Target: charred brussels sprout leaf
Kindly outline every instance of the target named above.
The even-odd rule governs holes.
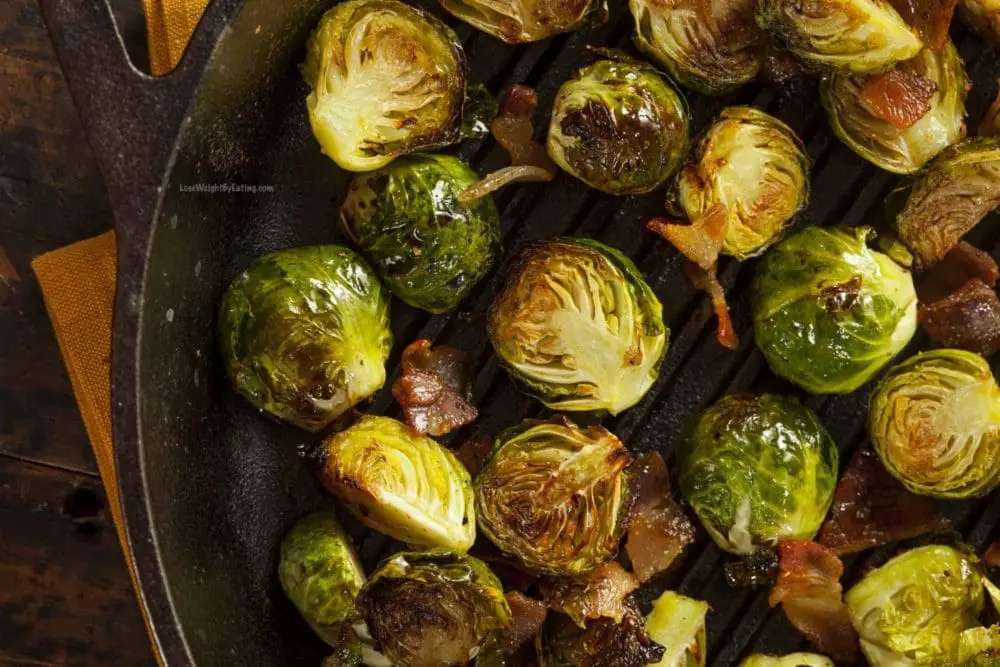
[[[665,653],[655,667],[705,667],[707,654],[706,645],[706,617],[709,607],[706,603],[683,596],[671,591],[666,591],[654,602],[652,612],[645,618],[645,627],[653,640],[664,647]]]
[[[748,107],[727,108],[699,141],[692,161],[682,171],[678,179],[677,201],[690,221],[702,219],[717,205],[724,206],[727,221],[722,251],[741,260],[757,255],[778,240],[794,216],[808,204],[810,161],[800,140],[788,126],[767,113]]]
[[[497,441],[494,455],[475,479],[475,502],[480,528],[496,545],[534,571],[557,575],[572,575],[592,570],[615,555],[627,525],[633,501],[626,469],[632,459],[621,441],[604,428],[597,426],[582,429],[568,421],[550,422],[528,422],[503,433]]]
[[[962,62],[953,44],[949,39],[940,53],[928,48],[913,59],[899,64],[887,75],[854,75],[835,73],[825,75],[821,85],[821,98],[833,130],[844,143],[862,157],[887,171],[904,174],[914,173],[947,147],[963,139],[966,133],[966,108],[967,80]],[[868,92],[874,84],[881,84],[886,109],[872,107]],[[924,86],[926,96],[911,89],[915,86]],[[907,105],[920,105],[911,116]]]
[[[817,533],[832,502],[838,471],[838,450],[814,413],[795,399],[766,394],[759,396],[740,394],[725,397],[698,416],[681,461],[678,486],[706,529],[721,548],[732,553],[747,554],[760,547],[775,545],[779,540],[810,539]]]
[[[281,545],[278,573],[282,588],[317,634],[331,646],[338,647],[344,631],[343,624],[353,619],[356,598],[365,580],[364,573],[348,538],[332,513],[317,512],[301,519],[286,536]]]
[[[528,244],[512,263],[506,285],[492,305],[487,328],[496,353],[507,369],[544,403],[553,409],[573,411],[605,410],[615,415],[637,403],[655,381],[669,334],[662,320],[662,306],[631,260],[612,248],[588,239],[566,238]]]
[[[382,167],[401,154],[454,143],[460,138],[462,106],[465,96],[467,66],[460,42],[452,31],[434,16],[397,0],[350,0],[338,4],[323,16],[309,41],[303,75],[313,90],[307,99],[310,123],[323,151],[343,168],[352,171],[368,171]]]
[[[780,657],[756,654],[750,656],[740,663],[740,667],[835,667],[834,662],[828,657],[812,653],[796,653]]]
[[[721,94],[752,81],[761,69],[765,51],[765,38],[754,19],[754,0],[717,0],[710,2],[699,0],[673,0],[669,3],[658,0],[630,0],[629,5],[636,24],[635,42],[638,48],[663,67],[683,85],[708,95]]]
[[[394,419],[368,415],[348,429],[323,441],[321,478],[325,486],[344,501],[364,524],[410,545],[445,547],[457,551],[467,551],[475,539],[475,519],[471,481],[467,471],[451,452],[430,438],[415,433]]]
[[[585,629],[581,629],[569,618],[561,614],[550,614],[536,637],[536,651],[540,667],[642,667],[646,665],[659,665],[666,651],[650,635],[632,602],[620,622],[607,618],[590,621]]]
[[[908,344],[916,329],[917,300],[911,275],[885,255],[868,248],[869,229],[828,228],[810,227],[786,239],[765,256],[758,268],[752,287],[755,339],[773,371],[817,395],[850,393],[865,383]]]
[[[608,14],[607,0],[440,0],[442,6],[449,12],[478,29],[513,44],[537,41],[554,35],[605,22]]]
[[[385,381],[385,364],[391,345],[388,295],[370,268],[350,249],[333,245],[306,247],[276,252],[262,258],[237,277],[222,296],[219,318],[219,333],[224,361],[233,386],[256,407],[304,429],[315,432],[321,430],[355,404],[375,393]]]
[[[920,354],[892,368],[879,384],[871,398],[869,410],[869,430],[871,439],[886,468],[913,493],[946,498],[964,498],[984,495],[1000,484],[1000,390],[987,363],[982,357],[962,350],[943,349]]]
[[[406,303],[436,313],[452,310],[489,270],[499,249],[499,215],[491,197],[487,196],[463,204],[458,200],[458,194],[478,181],[478,176],[457,158],[441,155],[419,154],[404,157],[377,171],[358,175],[352,181],[340,214],[340,221],[348,237],[371,262],[390,290]]]
[[[662,185],[679,167],[687,150],[689,134],[687,109],[682,98],[656,70],[640,62],[622,58],[615,60],[602,60],[580,70],[575,77],[562,85],[555,100],[547,143],[548,152],[559,166],[591,187],[616,195],[646,193]]]
[[[887,0],[756,0],[755,10],[758,24],[777,38],[794,54],[804,61],[822,69],[854,73],[883,72],[895,63],[912,58],[920,51],[923,45],[916,31],[908,25]]]
[[[482,561],[466,555],[440,550],[426,552],[400,553],[387,559],[368,580],[358,597],[358,608],[379,651],[397,667],[448,667],[464,665],[473,658],[492,632],[505,628],[511,621],[510,609],[504,597],[501,583]]]
[[[962,17],[982,38],[995,44],[1000,43],[1000,0],[959,0],[959,12]]]

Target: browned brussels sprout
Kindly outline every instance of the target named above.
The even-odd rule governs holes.
[[[607,0],[440,0],[442,6],[452,14],[476,28],[510,43],[520,43],[538,41],[554,35],[605,22],[608,14]]]
[[[537,658],[541,667],[642,667],[646,665],[659,665],[666,651],[665,647],[655,641],[646,627],[634,603],[630,603],[621,621],[617,622],[610,618],[603,618],[588,622],[585,629],[580,628],[568,617],[561,614],[550,614],[536,637]]]
[[[1000,0],[959,0],[959,12],[965,22],[975,30],[982,38],[995,43],[1000,43]]]

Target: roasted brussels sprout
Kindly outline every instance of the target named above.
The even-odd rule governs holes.
[[[918,355],[892,368],[879,384],[870,399],[868,426],[872,443],[887,469],[911,491],[918,494],[946,498],[966,498],[984,495],[1000,484],[1000,390],[987,362],[977,354],[955,349],[941,349]]]
[[[516,0],[440,0],[442,6],[449,12],[478,29],[513,44],[537,41],[551,36],[585,27],[589,24],[600,24],[606,22],[608,13],[607,0],[542,0],[538,1]]]
[[[964,20],[983,38],[994,43],[1000,43],[1000,0],[959,0],[958,9]]]
[[[694,221],[708,214],[713,207],[721,204],[725,209],[727,221],[722,251],[741,260],[757,255],[778,240],[794,216],[808,204],[811,163],[800,140],[789,127],[769,114],[750,107],[732,107],[725,110],[698,142],[693,159],[678,176],[677,202],[688,219]]]
[[[646,629],[635,605],[631,602],[620,622],[607,618],[590,621],[583,630],[565,615],[554,613],[549,615],[536,637],[536,653],[540,667],[642,667],[646,665],[660,665],[666,650],[654,640]]]
[[[397,667],[448,667],[464,665],[475,656],[490,634],[510,624],[511,616],[501,583],[482,561],[472,557],[443,550],[433,550],[425,552],[399,553],[385,560],[365,584],[358,598],[358,608],[377,649]]]
[[[749,656],[741,663],[739,667],[835,667],[834,663],[829,657],[811,653],[797,653],[779,657],[756,654]]]
[[[845,598],[852,621],[860,636],[862,649],[872,667],[890,667],[898,665],[949,665],[957,654],[961,633],[978,625],[978,617],[984,606],[984,594],[976,559],[947,546],[932,545],[910,550],[894,558],[883,566],[871,572],[860,582],[848,591]]]
[[[663,646],[666,651],[656,667],[703,667],[706,663],[706,617],[709,607],[706,603],[686,597],[671,591],[666,591],[654,602],[652,612],[645,618],[645,626],[653,641]]]
[[[894,64],[914,57],[924,46],[917,32],[906,23],[888,0],[756,0],[755,10],[758,24],[777,38],[797,57],[810,64],[823,69],[854,73],[865,73],[885,71]]]
[[[323,152],[349,171],[368,171],[384,166],[401,154],[451,144],[460,138],[467,66],[461,45],[454,33],[436,17],[397,0],[349,0],[337,4],[323,16],[309,41],[303,74],[312,91],[307,99],[310,124]]]
[[[562,238],[527,244],[512,263],[507,282],[489,310],[488,332],[496,352],[505,367],[545,404],[555,410],[578,411],[605,410],[615,415],[637,403],[654,382],[670,335],[662,320],[662,306],[631,260],[616,250],[590,239]]]
[[[629,6],[636,23],[635,42],[638,48],[663,67],[684,86],[709,95],[721,94],[754,80],[763,65],[766,40],[754,19],[753,0],[726,0],[707,2],[700,0],[675,0],[666,3],[655,0],[629,0]]]
[[[468,551],[475,539],[475,520],[471,479],[466,469],[451,452],[430,438],[416,433],[392,418],[368,415],[346,430],[324,440],[321,451],[321,479],[328,490],[340,497],[364,524],[408,544],[446,548],[458,551]]]
[[[680,166],[687,150],[689,135],[687,108],[682,98],[656,70],[641,62],[623,58],[598,61],[580,70],[575,77],[561,86],[555,99],[547,143],[548,153],[560,167],[593,188],[616,195],[646,193],[662,185]]]
[[[571,575],[589,571],[616,555],[619,542],[626,529],[633,503],[627,468],[632,459],[621,441],[604,428],[596,425],[583,429],[565,419],[548,422],[527,421],[502,433],[496,443],[494,454],[474,481],[476,511],[482,532],[504,551],[534,571],[557,575]]]
[[[340,213],[341,224],[347,236],[371,262],[389,289],[406,303],[436,313],[452,310],[489,270],[499,249],[499,216],[491,196],[486,196],[467,203],[460,203],[458,194],[478,181],[478,175],[456,158],[443,155],[418,154],[404,157],[377,171],[358,175],[352,181]]]
[[[758,267],[752,286],[755,339],[773,371],[815,394],[842,394],[854,391],[866,382],[908,344],[916,329],[917,299],[911,274],[885,255],[868,248],[869,228],[830,228],[810,227],[784,240],[765,256]]]
[[[770,395],[737,394],[724,397],[697,417],[681,459],[679,488],[719,547],[732,553],[748,554],[760,547],[775,545],[779,540],[810,539],[817,533],[832,502],[838,471],[838,450],[814,413],[793,398]]]
[[[282,588],[312,628],[324,641],[335,647],[339,645],[344,621],[351,621],[355,606],[355,600],[365,580],[364,572],[347,536],[332,513],[318,511],[299,520],[281,543],[278,571]]]
[[[965,137],[967,81],[962,61],[949,39],[941,53],[927,47],[912,59],[898,64],[887,75],[854,75],[833,72],[824,76],[821,85],[821,98],[833,130],[844,143],[862,157],[881,168],[895,173],[908,174],[916,172],[940,152]]]
[[[218,328],[223,358],[233,386],[256,407],[304,429],[317,433],[354,405],[375,393],[385,382],[385,363],[391,347],[388,294],[369,267],[350,249],[333,245],[296,248],[273,253],[258,260],[233,281],[221,299]]]

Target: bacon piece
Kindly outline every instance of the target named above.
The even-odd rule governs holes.
[[[991,567],[1000,567],[1000,538],[998,538],[992,542],[984,557],[984,562]]]
[[[957,0],[891,0],[891,3],[907,23],[918,31],[922,40],[927,46],[936,51],[941,51],[946,43],[950,26],[957,4]]]
[[[778,546],[780,566],[778,580],[768,600],[771,607],[781,604],[790,622],[822,651],[839,660],[852,663],[858,656],[858,639],[843,599],[843,591],[839,580],[844,570],[842,562],[832,553],[818,544],[805,540],[781,541]]]
[[[548,612],[547,606],[542,602],[532,599],[517,591],[513,591],[504,594],[511,611],[511,623],[501,634],[499,640],[501,649],[504,654],[512,654],[526,642],[532,639],[545,620]]]
[[[740,346],[739,338],[731,319],[724,289],[717,278],[717,267],[713,266],[708,270],[703,270],[691,261],[685,264],[685,272],[696,288],[706,292],[710,295],[717,319],[717,339],[720,344],[729,349],[736,350]]]
[[[728,219],[726,207],[721,204],[716,204],[689,225],[679,224],[670,218],[662,217],[652,219],[647,224],[647,230],[661,235],[689,260],[703,269],[708,270],[715,265],[719,257],[728,230]]]
[[[493,440],[487,436],[481,435],[465,441],[454,452],[457,459],[468,469],[470,476],[475,477],[481,470],[483,466],[489,458],[493,447]]]
[[[392,393],[403,409],[407,424],[417,432],[437,436],[445,434],[476,419],[479,413],[469,402],[471,388],[466,353],[448,346],[438,346],[432,350],[430,341],[422,338],[407,346],[402,355],[403,374],[392,384]]]
[[[608,618],[602,618],[588,623],[586,629],[567,651],[566,657],[571,663],[580,667],[638,667],[649,664],[656,664],[662,659],[665,648],[653,640],[644,626],[642,618],[634,604],[630,604],[620,623]]]
[[[620,623],[627,610],[629,596],[638,586],[638,582],[633,574],[628,572],[615,561],[609,561],[587,574],[569,577],[545,577],[540,584],[541,595],[551,609],[567,615],[581,628],[586,628],[586,621],[601,618],[610,618]]]
[[[628,530],[625,549],[638,582],[646,583],[654,576],[668,569],[688,545],[694,541],[696,533],[695,527],[673,498],[666,464],[659,453],[651,453],[640,457],[633,466],[636,471],[635,483],[636,504],[633,518]]]
[[[932,303],[921,304],[918,313],[918,320],[930,337],[945,346],[960,348],[988,356],[1000,350],[1000,299],[995,291],[979,278],[969,280],[959,290],[944,298]]]
[[[870,77],[862,88],[860,99],[863,105],[874,115],[901,129],[910,128],[930,111],[930,101],[939,88],[935,82],[921,75],[904,63],[886,73]]]
[[[917,287],[920,303],[932,303],[946,297],[962,288],[970,279],[978,279],[993,288],[1000,277],[1000,268],[990,255],[966,242],[962,241],[954,248],[922,278]]]

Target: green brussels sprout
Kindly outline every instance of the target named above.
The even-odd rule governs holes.
[[[932,545],[910,550],[894,558],[883,566],[873,571],[847,592],[845,599],[852,622],[860,637],[862,649],[872,667],[893,667],[899,665],[947,665],[957,654],[961,633],[978,625],[978,617],[984,606],[984,596],[976,559],[947,546]]]
[[[835,667],[834,662],[828,657],[816,654],[802,652],[779,657],[756,654],[749,656],[738,667]]]
[[[868,73],[884,71],[894,64],[915,57],[924,46],[916,30],[908,25],[888,0],[756,0],[755,11],[758,24],[777,38],[796,56],[807,63],[822,69],[854,73]]]
[[[691,161],[678,176],[677,202],[689,220],[697,220],[721,203],[726,209],[727,223],[723,252],[742,260],[759,254],[779,239],[795,215],[808,205],[811,164],[804,147],[791,128],[769,114],[750,107],[733,107],[723,110],[719,118],[699,140]]]
[[[578,71],[575,77],[561,85],[555,100],[547,141],[548,153],[559,166],[591,187],[615,195],[647,193],[659,187],[680,167],[688,146],[689,136],[688,112],[683,98],[655,69],[641,62],[622,57],[612,60],[600,60]]]
[[[375,393],[385,382],[385,365],[392,343],[389,321],[389,297],[370,268],[349,248],[331,245],[297,248],[276,252],[259,259],[232,282],[221,299],[218,328],[224,362],[234,387],[256,407],[313,433],[322,430],[354,405]]]
[[[635,44],[644,53],[668,71],[672,77],[686,87],[708,95],[722,94],[754,80],[763,66],[766,39],[754,19],[753,0],[716,0],[710,3],[699,0],[674,0],[665,3],[655,0],[629,0],[629,6],[636,23]]]
[[[783,540],[808,540],[816,535],[832,502],[838,474],[838,450],[814,413],[794,398],[771,395],[736,394],[724,397],[697,417],[680,462],[679,489],[720,548],[735,554],[748,554],[761,547],[772,546]]]
[[[765,256],[758,267],[752,286],[755,340],[773,371],[815,394],[846,394],[858,389],[905,347],[916,331],[917,299],[911,274],[886,256],[867,247],[870,229],[828,228],[810,227],[784,240]]]
[[[894,173],[911,174],[921,169],[934,157],[950,145],[962,140],[966,134],[966,109],[967,81],[962,61],[952,42],[948,39],[941,53],[926,47],[913,59],[895,66],[901,77],[916,77],[929,86],[926,111],[915,102],[899,99],[893,100],[902,105],[916,103],[918,113],[923,112],[917,120],[906,118],[894,123],[874,113],[865,95],[866,87],[873,80],[870,75],[852,75],[840,73],[827,73],[821,81],[821,98],[833,130],[844,143],[862,157],[881,168]]]
[[[306,101],[310,123],[323,152],[348,171],[369,171],[384,166],[402,154],[447,145],[460,139],[467,65],[459,40],[438,18],[397,0],[349,0],[337,4],[323,16],[309,40],[303,74],[312,90]]]
[[[653,640],[665,648],[664,655],[654,667],[704,667],[706,663],[706,616],[710,606],[704,602],[692,599],[671,591],[665,591],[653,604],[653,609],[644,621],[646,629]]]
[[[459,201],[458,194],[479,181],[478,175],[456,158],[443,155],[417,154],[401,158],[377,171],[357,175],[352,181],[340,213],[341,224],[347,236],[371,262],[389,289],[406,303],[436,313],[452,310],[489,270],[499,249],[500,240],[499,215],[491,197],[487,196],[465,203]]]
[[[636,404],[654,383],[668,342],[669,332],[662,321],[662,306],[631,260],[616,250],[590,239],[561,238],[527,244],[512,263],[506,284],[489,311],[488,332],[498,357],[508,370],[535,396],[552,409],[568,411],[605,410],[615,415]]]
[[[582,429],[566,419],[549,422],[527,421],[502,433],[496,442],[493,456],[474,481],[476,513],[483,533],[500,548],[534,571],[557,575],[572,575],[590,571],[615,556],[621,538],[626,530],[634,500],[630,487],[630,477],[626,470],[632,459],[621,441],[606,429],[596,425]]]
[[[337,647],[342,643],[343,623],[352,621],[357,596],[365,580],[364,572],[349,539],[331,512],[316,512],[300,519],[281,543],[278,573],[282,588],[315,632],[331,646]]]
[[[995,667],[1000,661],[1000,625],[995,625],[988,627],[976,627],[962,632],[959,638],[958,659],[957,664],[961,667]]]
[[[530,2],[523,0],[440,0],[441,5],[451,14],[480,30],[512,44],[538,41],[552,36],[586,27],[591,24],[600,24],[606,22],[608,13],[607,0],[574,0],[570,2],[555,0],[537,0]]]
[[[1000,389],[985,359],[973,353],[956,349],[941,349],[918,355],[892,368],[880,382],[870,398],[868,426],[872,443],[887,469],[913,493],[944,498],[966,498],[984,495],[1000,484]]]
[[[475,540],[475,519],[471,478],[467,470],[450,451],[429,437],[418,434],[396,420],[386,417],[367,415],[351,427],[324,440],[321,452],[321,479],[328,490],[340,497],[363,524],[408,544],[467,551]]]
[[[447,667],[464,665],[476,656],[480,648],[493,632],[509,626],[511,613],[499,580],[482,561],[467,555],[441,550],[399,553],[385,560],[365,584],[358,598],[358,609],[377,648],[395,667]]]
[[[977,32],[982,38],[995,44],[1000,42],[1000,0],[959,0],[958,9],[965,22]]]

